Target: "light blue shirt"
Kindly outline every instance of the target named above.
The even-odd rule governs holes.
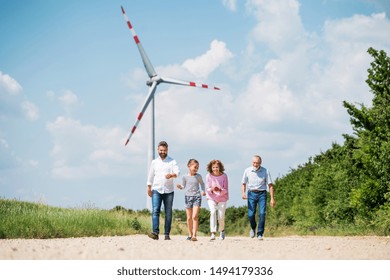
[[[268,184],[272,183],[271,179],[270,178],[268,170],[264,167],[261,166],[259,169],[255,170],[253,166],[246,168],[245,170],[242,179],[242,184],[246,185],[248,191],[259,190],[259,191],[268,190]]]

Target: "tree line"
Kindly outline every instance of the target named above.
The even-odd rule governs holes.
[[[361,104],[357,105],[344,101],[343,105],[350,116],[350,121],[353,131],[353,135],[343,134],[344,141],[342,145],[333,143],[330,149],[309,159],[307,163],[303,164],[292,170],[286,175],[275,181],[278,205],[269,220],[276,226],[294,226],[308,231],[323,228],[348,228],[363,232],[371,232],[382,235],[390,235],[390,60],[385,51],[378,51],[370,47],[367,52],[372,56],[373,60],[368,71],[367,83],[373,96],[371,107]]]

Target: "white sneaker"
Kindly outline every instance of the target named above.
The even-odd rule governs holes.
[[[225,234],[223,230],[221,233],[220,231],[220,235],[219,240],[224,240],[225,238]]]
[[[216,238],[214,233],[212,233],[211,236],[210,240],[215,240]]]
[[[257,238],[259,240],[263,240],[263,236],[262,235],[258,235]]]
[[[255,233],[253,229],[251,229],[250,232],[249,236],[250,234],[250,238],[254,238],[255,237]]]

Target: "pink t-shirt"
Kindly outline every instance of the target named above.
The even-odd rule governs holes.
[[[207,199],[212,200],[216,202],[225,202],[229,199],[228,182],[228,178],[226,174],[224,172],[223,174],[219,176],[215,176],[209,173],[206,176],[206,191]],[[218,186],[221,190],[217,192],[211,190],[214,186]]]

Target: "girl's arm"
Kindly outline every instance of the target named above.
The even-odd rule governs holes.
[[[206,194],[205,191],[205,182],[204,184],[203,179],[201,175],[199,174],[197,174],[197,178],[201,188],[201,194],[204,196]]]
[[[205,185],[206,190],[208,193],[212,193],[212,189],[210,176],[208,173],[206,176],[206,187]]]
[[[205,190],[205,184],[201,175],[199,174],[197,174],[197,178],[200,185],[202,191],[204,192]]]
[[[181,190],[185,188],[186,186],[186,179],[184,175],[182,178],[182,184],[177,184],[177,188],[179,188]]]

